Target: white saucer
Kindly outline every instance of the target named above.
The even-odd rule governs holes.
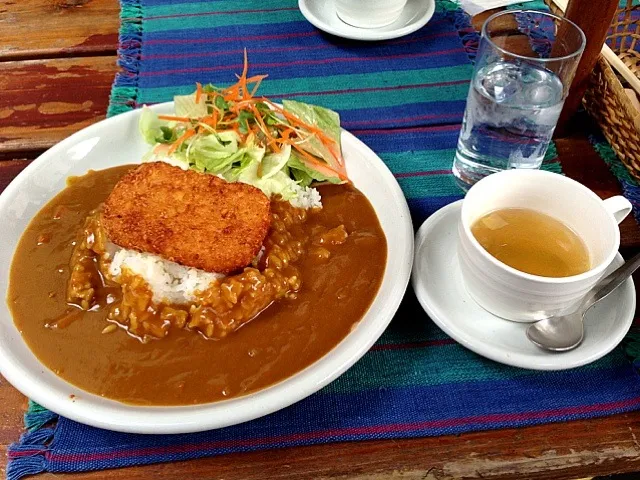
[[[472,351],[498,362],[524,368],[540,370],[558,370],[572,368],[590,363],[604,356],[617,346],[629,330],[635,314],[636,298],[633,282],[631,278],[607,298],[592,308],[585,319],[585,337],[583,343],[571,352],[551,353],[538,348],[526,340],[525,331],[529,324],[511,322],[492,315],[475,303],[466,291],[458,264],[457,251],[457,228],[461,210],[462,200],[441,209],[426,220],[416,235],[412,282],[417,298],[432,320],[451,337]],[[619,254],[611,268],[615,268],[624,262]]]
[[[338,18],[333,0],[299,0],[298,4],[302,14],[309,22],[319,29],[337,36],[349,39],[368,41],[375,41],[391,39],[401,37],[411,33],[423,27],[433,16],[435,9],[435,0],[408,0],[399,19],[387,26],[372,29],[358,28],[347,24]]]

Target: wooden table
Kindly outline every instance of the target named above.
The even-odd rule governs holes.
[[[299,480],[308,478],[373,479],[391,478],[414,479],[487,478],[496,479],[566,479],[622,472],[640,471],[640,412],[601,419],[433,438],[336,444],[232,455],[199,460],[84,474],[56,475],[59,479],[111,478],[172,480],[182,478],[241,480],[287,478]],[[118,0],[5,0],[0,7],[0,191],[31,161],[52,145],[79,129],[104,118],[110,89],[116,69]],[[618,183],[592,148],[583,133],[575,133],[556,142],[565,172],[605,197],[620,193]],[[0,474],[4,475],[6,447],[20,436],[26,399],[0,376]],[[622,225],[623,254],[640,248],[640,230],[631,218]],[[576,132],[584,132],[584,118],[574,124]]]

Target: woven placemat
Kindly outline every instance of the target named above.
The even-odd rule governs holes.
[[[396,176],[408,200],[416,226],[442,206],[462,198],[450,173],[478,39],[465,14],[449,1],[438,1],[435,17],[421,30],[401,39],[375,43],[352,42],[326,35],[307,23],[298,10],[296,0],[198,1],[176,3],[170,0],[123,0],[120,59],[123,71],[115,81],[109,113],[113,115],[149,103],[171,100],[172,94],[190,92],[195,82],[231,84],[241,62],[241,52],[247,47],[253,74],[268,73],[263,93],[276,98],[289,97],[321,104],[339,110],[345,126],[377,152]],[[343,441],[432,436],[596,417],[637,409],[640,405],[640,380],[621,348],[588,366],[560,372],[541,372],[508,367],[477,356],[450,339],[430,321],[409,290],[392,324],[373,348],[349,371],[321,391],[288,408],[252,422],[201,434],[149,436],[115,433],[81,425],[32,404],[25,419],[29,431],[9,449],[8,479],[41,472],[76,472],[171,461],[236,452]],[[544,168],[559,171],[553,146],[547,153]]]

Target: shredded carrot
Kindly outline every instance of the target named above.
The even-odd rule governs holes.
[[[335,148],[336,142],[319,129],[306,123],[294,115],[291,114],[279,106],[264,98],[260,100],[267,103],[286,118],[291,124],[299,126],[307,130],[314,135],[328,148],[330,153],[336,160],[338,169],[334,168],[338,173],[338,171],[346,177],[346,172],[341,157],[336,153]]]
[[[341,178],[346,179],[346,173],[342,159],[340,155],[336,153],[335,147],[336,143],[333,139],[328,136],[318,128],[308,124],[285,110],[278,105],[263,97],[259,98],[253,98],[250,100],[254,103],[263,102],[268,104],[287,119],[292,124],[304,128],[317,137],[327,148],[336,161],[337,165],[329,167],[338,174]],[[262,120],[256,108],[252,107],[256,118]],[[286,140],[280,139],[280,144],[289,143]]]
[[[272,138],[272,139],[267,142],[268,145],[272,146],[272,147],[276,153],[281,153],[282,151],[280,144],[279,146],[277,140]]]
[[[281,131],[281,137],[280,139],[283,143],[289,141],[291,136],[291,135],[295,133],[293,129],[289,128],[284,129],[286,130]]]
[[[336,143],[335,141],[331,141],[329,144],[325,144],[325,145],[340,167],[343,167],[344,163],[341,155],[337,154],[335,149]]]
[[[255,96],[260,84],[268,75],[255,75],[248,78],[248,58],[246,48],[244,52],[242,73],[236,76],[238,81],[229,87],[211,92],[205,92],[201,84],[196,82],[195,102],[200,102],[204,94],[207,101],[214,104],[212,113],[202,118],[191,128],[186,131],[172,144],[168,146],[170,154],[177,150],[185,141],[203,129],[211,128],[233,131],[242,138],[252,135],[260,135],[265,143],[276,152],[281,152],[283,147],[288,144],[298,152],[304,164],[329,177],[337,176],[344,181],[348,181],[343,159],[340,152],[338,143],[315,125],[311,125],[266,98]],[[305,150],[300,143],[307,135],[317,138],[330,154],[326,161],[313,155]],[[265,117],[259,108],[260,104],[268,106],[286,121],[280,121],[268,127]],[[253,113],[253,125],[248,124],[249,131],[241,134],[238,118],[242,110]],[[188,123],[192,122],[190,118],[166,115],[160,115],[159,119]],[[228,108],[221,110],[214,106],[218,95],[225,101],[229,104]]]
[[[246,48],[244,52],[243,70],[241,75],[236,75],[238,82],[223,91],[223,98],[227,101],[235,101],[250,100],[257,90],[262,80],[269,75],[256,75],[251,77],[247,77],[248,67],[248,62]],[[250,92],[248,86],[250,84],[255,84]]]
[[[254,85],[250,93],[250,97],[253,97],[257,91],[262,81],[263,80],[269,76],[267,75],[258,75],[248,78],[246,83],[253,83]]]
[[[191,122],[191,119],[187,117],[181,117],[169,115],[158,115],[158,118],[162,120],[171,121],[175,121],[188,123]]]
[[[254,83],[258,81],[260,81],[268,77],[268,75],[267,74],[263,74],[261,75],[257,75],[247,78],[247,83]]]
[[[268,141],[268,144],[272,145],[272,146],[277,153],[281,152],[280,146],[276,143],[276,139],[271,135],[268,128],[258,110],[255,106],[251,103],[250,108],[256,119],[262,129],[264,134]]]
[[[247,82],[248,64],[247,51],[245,47],[244,52],[243,70],[239,80],[240,87],[238,91],[242,93],[242,99],[249,99],[247,88]]]
[[[212,114],[209,116],[202,119],[201,118],[201,122],[212,127],[216,127],[216,126],[218,122],[218,111],[214,110]]]
[[[237,83],[232,86],[224,90],[223,95],[223,99],[226,101],[238,100],[237,99],[239,95],[238,91],[239,87]]]
[[[192,136],[196,133],[195,129],[189,129],[182,134],[171,146],[168,152],[168,155],[170,155],[176,151],[183,142]]]

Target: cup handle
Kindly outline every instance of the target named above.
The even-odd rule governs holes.
[[[603,200],[604,207],[608,211],[613,215],[615,219],[618,224],[622,222],[632,210],[632,204],[624,197],[620,195],[612,197]]]

